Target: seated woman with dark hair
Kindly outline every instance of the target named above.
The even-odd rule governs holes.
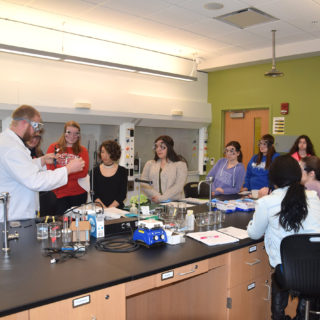
[[[320,159],[316,156],[311,156],[304,158],[301,160],[302,174],[302,182],[308,190],[313,190],[317,192],[319,199],[320,197]]]
[[[116,141],[106,140],[100,145],[98,154],[101,160],[101,164],[93,169],[93,176],[91,180],[91,185],[93,181],[92,189],[94,193],[93,197],[95,201],[100,203],[103,207],[112,207],[123,208],[125,199],[127,194],[127,188],[128,174],[127,170],[116,162],[120,159],[121,153],[121,147]]]
[[[270,264],[275,270],[272,280],[272,293],[271,308],[273,320],[287,319],[284,311],[288,303],[288,292],[281,290],[282,282],[280,244],[283,238],[289,235],[300,233],[320,233],[320,201],[315,192],[311,192],[305,189],[301,183],[302,173],[301,168],[296,160],[289,155],[284,155],[275,159],[271,165],[269,172],[269,178],[271,183],[275,186],[275,190],[269,195],[265,196],[257,201],[254,215],[247,228],[249,236],[254,239],[259,239],[264,235],[265,248],[268,255]],[[299,302],[296,319],[305,319],[300,317],[303,313],[303,303]]]
[[[210,171],[206,178],[213,177],[212,188],[212,196],[223,194],[235,194],[239,192],[243,184],[245,175],[245,169],[242,163],[242,155],[240,143],[236,141],[230,141],[226,146],[224,152],[225,158],[220,159],[216,164]]]
[[[295,141],[292,147],[289,152],[290,155],[295,159],[300,162],[303,158],[310,156],[315,156],[315,153],[313,145],[310,139],[307,135],[300,135]]]
[[[184,193],[183,189],[187,179],[187,166],[185,161],[181,156],[177,155],[173,148],[174,142],[172,138],[166,135],[158,137],[155,141],[154,146],[155,155],[153,160],[149,160],[145,165],[142,174],[142,179],[145,180],[152,181],[152,185],[148,185],[143,183],[141,185],[143,191],[149,199],[156,203],[167,200],[177,200],[184,197]]]
[[[248,164],[245,178],[245,182],[242,190],[259,190],[259,198],[269,193],[269,188],[272,187],[269,183],[268,175],[270,166],[272,162],[275,158],[279,156],[274,147],[274,138],[271,134],[266,134],[261,137],[258,144],[259,148],[258,154],[254,155],[251,159]]]

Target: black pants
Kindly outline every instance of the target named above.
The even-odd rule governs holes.
[[[79,195],[63,197],[64,198],[57,198],[54,192],[50,191],[51,192],[46,192],[40,195],[40,216],[52,215],[59,216],[64,214],[64,212],[74,206],[79,206],[87,202],[87,192],[84,193]]]

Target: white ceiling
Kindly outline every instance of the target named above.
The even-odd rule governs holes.
[[[63,21],[67,18],[71,18],[98,25],[109,31],[113,29],[118,31],[117,38],[120,42],[167,53],[192,59],[199,56],[198,70],[206,71],[251,63],[264,62],[271,59],[271,29],[277,30],[276,37],[276,58],[320,54],[320,0],[216,0],[225,6],[219,10],[208,10],[204,8],[204,4],[214,1],[206,0],[6,0],[6,2],[35,9],[56,15]],[[218,21],[212,18],[243,8],[254,7],[280,20],[242,29]],[[114,36],[106,30],[105,39],[114,40]]]

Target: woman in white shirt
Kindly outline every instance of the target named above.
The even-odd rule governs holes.
[[[247,228],[249,236],[254,239],[259,239],[264,235],[265,246],[269,259],[270,264],[275,270],[272,280],[272,297],[271,308],[273,320],[287,319],[284,312],[288,302],[288,292],[280,289],[282,282],[280,244],[283,238],[292,234],[301,233],[320,233],[320,201],[315,191],[307,191],[301,183],[302,172],[298,162],[289,155],[284,155],[275,159],[271,165],[269,173],[269,177],[270,183],[274,185],[276,189],[271,194],[259,199],[257,202],[255,213]],[[299,302],[296,320],[303,312],[303,304]]]
[[[184,196],[183,188],[187,179],[187,167],[186,163],[182,157],[176,154],[173,147],[174,146],[174,142],[172,138],[166,135],[162,135],[156,139],[153,147],[155,152],[154,160],[149,160],[145,165],[142,174],[142,179],[145,180],[152,181],[151,185],[142,183],[141,186],[143,191],[149,199],[156,203],[168,200],[177,200],[183,198]]]

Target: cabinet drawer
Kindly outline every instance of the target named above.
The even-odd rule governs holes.
[[[228,254],[222,254],[224,255],[219,255],[215,257],[211,258],[208,259],[208,268],[209,270],[214,269],[221,266],[226,265],[228,262]]]
[[[183,280],[203,273],[208,272],[208,260],[205,260],[184,266],[174,269],[163,272],[156,275],[156,286],[159,287],[175,282]]]
[[[258,276],[263,275],[268,273],[268,269],[270,269],[267,256],[262,242],[257,244],[253,245],[231,252],[229,257],[230,265],[230,269],[229,287],[232,287],[241,283],[249,281],[254,279]]]
[[[126,283],[126,296],[129,296],[137,294],[145,291],[150,290],[156,287],[156,279],[157,275],[154,275],[150,276],[132,281]]]
[[[35,308],[29,310],[29,320],[36,320],[41,319],[51,320],[62,319],[71,320],[75,319],[79,320],[86,319],[104,319],[106,314],[112,319],[119,320],[124,320],[126,313],[125,290],[124,284],[103,289],[60,301]]]

